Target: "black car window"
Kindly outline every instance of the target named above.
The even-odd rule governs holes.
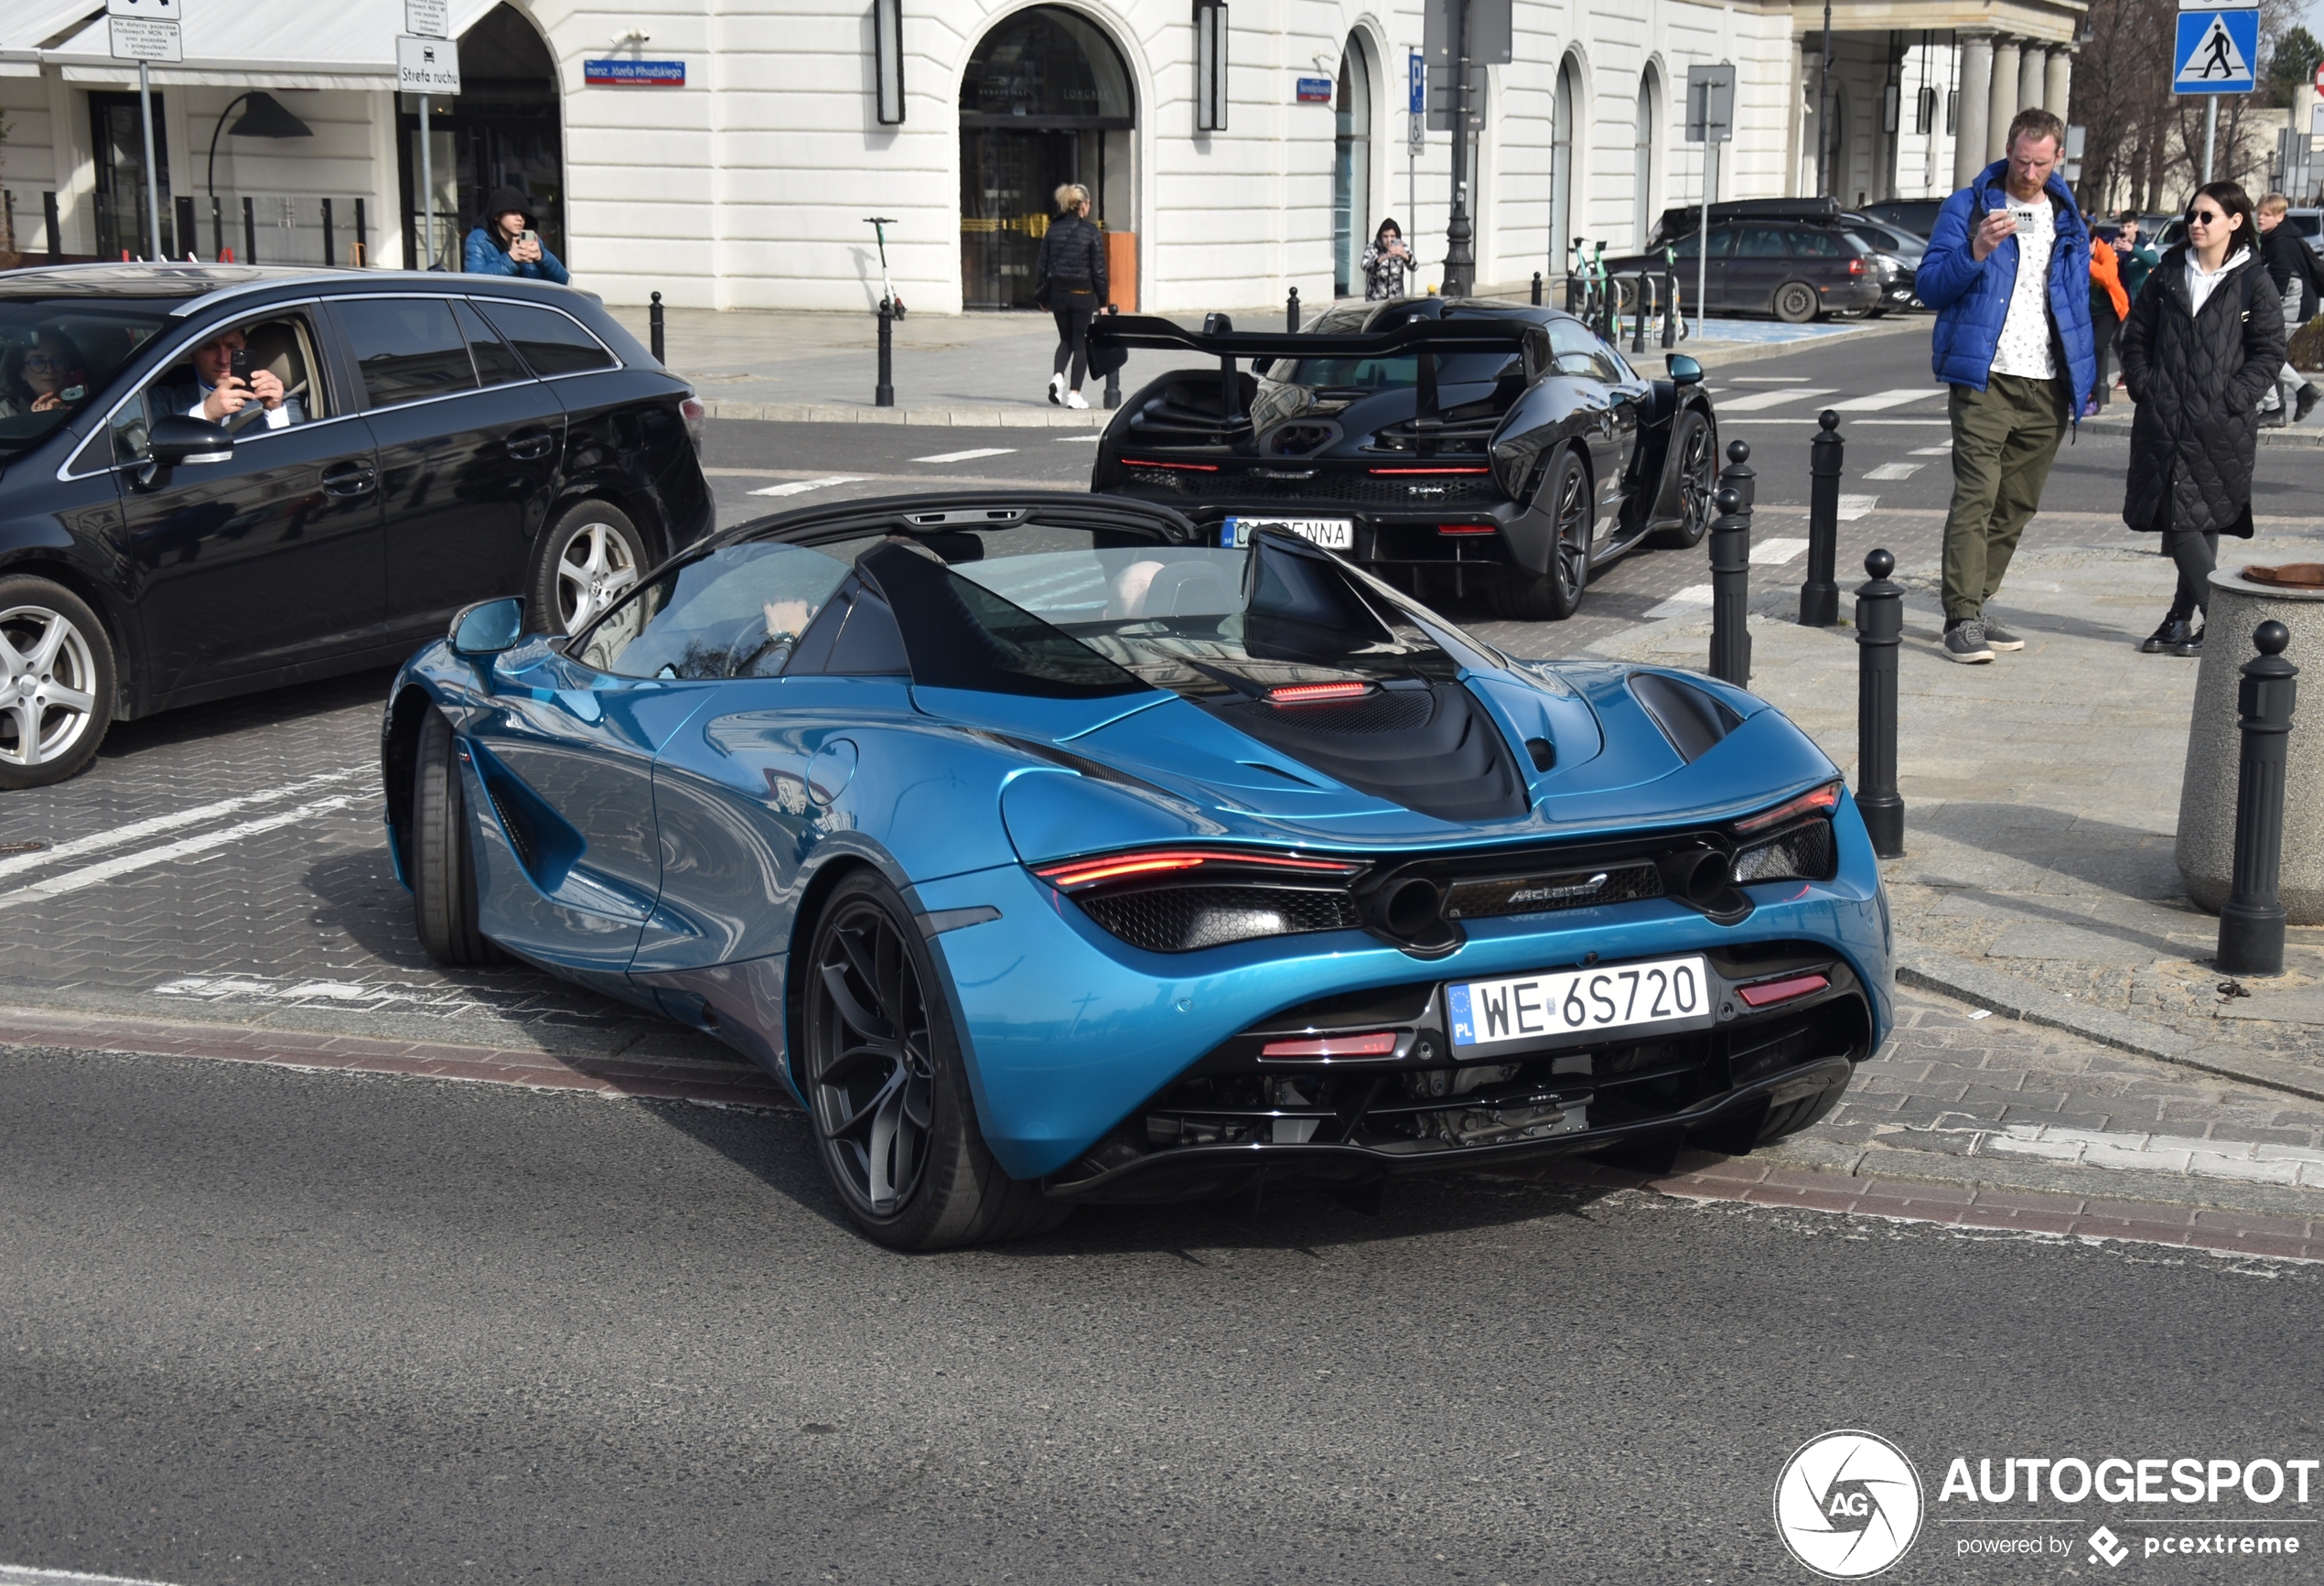
[[[32,448],[98,399],[130,357],[167,324],[168,303],[33,297],[0,300],[0,460]]]
[[[481,383],[489,387],[529,379],[524,364],[497,331],[486,322],[471,305],[463,300],[454,300],[453,307],[468,342]]]
[[[1843,258],[1855,256],[1856,250],[1841,238],[1837,232],[1811,228],[1802,228],[1789,232],[1791,250],[1794,256],[1805,258]]]
[[[567,315],[553,308],[494,299],[478,304],[487,318],[505,335],[539,375],[547,377],[615,367],[619,361],[593,336]]]
[[[1561,319],[1551,321],[1548,329],[1556,373],[1617,383],[1629,376],[1597,336],[1576,321]]]
[[[111,422],[113,461],[124,462],[144,459],[151,422],[171,415],[199,415],[209,394],[201,372],[203,351],[222,346],[218,356],[245,355],[253,377],[261,371],[273,376],[281,388],[286,427],[332,415],[332,409],[308,316],[302,312],[277,312],[260,318],[197,330],[178,357],[152,375],[139,393],[115,413]],[[221,421],[240,444],[262,439],[276,432],[265,420],[264,403],[252,401]],[[225,338],[239,337],[239,350]]]
[[[1737,229],[1734,248],[1734,257],[1740,259],[1784,258],[1789,256],[1781,229],[1770,226],[1744,226]]]
[[[783,544],[756,543],[726,546],[674,568],[640,588],[587,631],[574,653],[581,664],[617,675],[695,680],[774,676],[781,672],[796,642],[851,571],[851,562],[818,550]]]
[[[1731,256],[1734,241],[1734,231],[1732,227],[1721,226],[1712,229],[1709,258],[1723,259]],[[1673,252],[1679,261],[1692,261],[1696,258],[1700,242],[1700,232],[1688,234],[1674,245]]]
[[[475,389],[478,383],[467,346],[447,300],[436,297],[344,300],[336,305],[364,379],[371,406],[378,408]]]

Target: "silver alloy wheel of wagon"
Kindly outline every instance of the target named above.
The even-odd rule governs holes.
[[[640,574],[640,558],[629,538],[609,522],[590,521],[576,529],[558,550],[555,566],[555,609],[559,632],[573,633],[593,620],[636,584]]]
[[[39,605],[19,604],[0,611],[0,765],[28,770],[68,757],[98,719],[97,702],[103,683],[89,640],[65,613]]]

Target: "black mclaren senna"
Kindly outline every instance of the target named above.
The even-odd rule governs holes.
[[[1684,549],[1699,544],[1711,520],[1717,469],[1716,422],[1695,360],[1670,354],[1667,378],[1647,377],[1572,314],[1490,300],[1424,298],[1336,307],[1299,331],[1243,332],[1214,313],[1199,333],[1154,316],[1103,317],[1091,329],[1092,363],[1102,373],[1121,364],[1130,348],[1185,351],[1217,361],[1160,375],[1128,397],[1102,437],[1092,489],[1171,505],[1231,547],[1269,526],[1301,534],[1427,600],[1484,594],[1503,617],[1561,620],[1577,609],[1594,570],[1642,545]]]

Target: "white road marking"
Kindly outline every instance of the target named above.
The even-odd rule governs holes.
[[[1052,437],[1056,440],[1071,444],[1096,444],[1103,438],[1102,433],[1069,435]]]
[[[0,1586],[166,1586],[166,1583],[141,1579],[107,1577],[78,1572],[0,1565]]]
[[[1837,520],[1842,521],[1853,521],[1867,516],[1876,509],[1879,499],[1877,495],[1841,493],[1838,498]]]
[[[915,462],[931,464],[952,463],[1012,454],[1018,448],[980,448],[931,455],[909,459]]]
[[[1834,410],[1839,412],[1877,412],[1926,398],[1946,394],[1948,388],[1942,386],[1919,386],[1911,388],[1899,388],[1850,399],[1833,405]]]
[[[161,833],[199,824],[254,805],[293,796],[338,782],[378,775],[376,766],[336,771],[147,819],[69,841],[33,853],[0,859],[0,876],[48,866],[58,861],[130,844]]]
[[[1657,620],[1706,610],[1713,605],[1714,587],[1708,583],[1683,588],[1645,613],[1644,620]]]
[[[1719,414],[1759,411],[1789,403],[1829,394],[1838,388],[1817,388],[1808,387],[1759,393],[1718,405]]]
[[[751,491],[747,493],[756,497],[788,497],[823,488],[861,481],[861,476],[829,476],[822,478],[792,481]]]
[[[340,794],[161,847],[70,870],[35,884],[0,894],[0,910],[54,898],[112,879],[116,877],[181,858],[193,857],[248,837],[296,824],[319,814],[344,808],[357,802],[354,794]]]
[[[1909,455],[1923,457],[1951,456],[1953,448],[1949,442],[1946,445],[1915,448]]]
[[[1735,383],[1781,383],[1802,382],[1811,377],[1802,376],[1757,377],[1740,376],[1731,378]]]
[[[2039,1124],[2013,1124],[1996,1129],[1936,1129],[1924,1132],[1972,1136],[1969,1155],[2028,1158],[2082,1166],[2182,1174],[2272,1184],[2324,1187],[2324,1149],[2308,1147],[2130,1132],[2103,1131]]]
[[[1750,563],[1755,566],[1778,566],[1790,562],[1808,549],[1810,542],[1803,538],[1775,537],[1750,546]]]
[[[1907,480],[1921,470],[1926,465],[1908,462],[1888,462],[1866,471],[1861,477],[1866,480],[1888,481]]]

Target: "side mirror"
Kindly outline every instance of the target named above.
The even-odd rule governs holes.
[[[524,601],[515,598],[505,598],[469,605],[456,614],[449,627],[447,642],[454,653],[469,657],[495,654],[514,647],[523,635]]]
[[[221,425],[178,414],[162,417],[152,423],[146,450],[154,467],[165,469],[189,465],[221,463],[231,460],[234,448],[233,437]]]
[[[1700,383],[1705,374],[1698,361],[1691,356],[1678,353],[1666,354],[1666,363],[1670,376],[1674,383],[1682,386]]]

